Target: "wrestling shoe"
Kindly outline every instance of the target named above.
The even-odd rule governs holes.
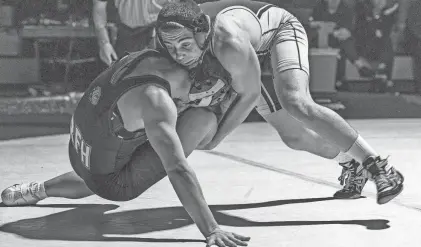
[[[32,182],[29,183],[16,184],[5,189],[1,194],[2,202],[7,206],[17,206],[34,205],[39,201],[47,197],[43,183]]]
[[[356,199],[360,197],[363,189],[368,179],[367,173],[363,167],[359,163],[354,160],[344,163],[338,163],[343,167],[341,175],[338,179],[341,185],[344,185],[344,187],[333,195],[334,198],[341,199]]]
[[[388,202],[397,196],[402,192],[403,188],[403,184],[404,178],[402,174],[394,168],[389,166],[387,158],[383,159],[373,156],[368,158],[363,162],[363,166],[371,173],[377,189],[377,204],[384,204]]]

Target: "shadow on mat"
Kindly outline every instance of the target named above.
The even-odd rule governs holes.
[[[50,205],[38,205],[32,207],[53,208],[73,208],[73,209],[37,218],[27,219],[9,223],[0,226],[0,231],[14,234],[31,239],[77,241],[121,241],[144,242],[204,242],[204,240],[198,239],[156,238],[118,237],[111,237],[103,236],[108,234],[123,235],[130,235],[175,229],[194,224],[183,207],[177,207],[157,208],[105,213],[118,208],[118,205],[110,204],[52,204]],[[316,198],[281,200],[257,203],[230,205],[214,205],[210,206],[215,217],[220,225],[240,227],[288,226],[309,225],[357,225],[365,227],[370,230],[379,230],[389,228],[389,221],[384,219],[315,221],[276,221],[258,222],[221,212],[225,210],[236,210],[279,206],[289,204],[305,203],[334,200],[330,198]]]

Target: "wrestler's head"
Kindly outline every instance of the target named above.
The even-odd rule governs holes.
[[[208,16],[204,14],[198,5],[192,0],[179,0],[181,1],[166,4],[161,10],[158,16],[157,23],[157,32],[158,40],[176,62],[188,68],[193,68],[199,63],[202,55],[209,42],[210,20]]]

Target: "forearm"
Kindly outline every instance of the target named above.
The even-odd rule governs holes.
[[[228,135],[245,120],[250,113],[256,105],[256,102],[258,98],[258,95],[243,95],[239,94],[228,109],[221,121],[218,128],[217,132],[213,140],[221,141]]]
[[[220,27],[219,31],[221,36],[226,35],[215,43],[215,55],[227,71],[231,74],[232,78],[231,87],[237,94],[235,101],[231,105],[219,124],[218,129],[211,143],[210,148],[214,147],[245,120],[255,105],[257,100],[260,95],[261,81],[261,73],[260,64],[252,41],[258,42],[261,38],[261,33],[256,29],[244,35],[244,30],[238,27],[230,17],[226,17],[227,19],[222,18],[218,24]],[[226,20],[225,25],[221,24]]]
[[[219,227],[215,219],[206,202],[198,180],[196,176],[193,171],[188,168],[183,168],[181,169],[168,172],[168,176],[172,185],[174,189],[185,209],[196,224],[201,232],[205,237],[209,236],[211,232],[212,232]]]
[[[93,16],[94,26],[96,35],[98,42],[98,43],[102,44],[109,43],[110,41],[108,34],[107,27],[107,14],[105,10],[99,9],[95,9],[95,7],[94,6]]]
[[[110,41],[106,27],[103,27],[99,28],[95,28],[96,36],[99,44],[103,44],[110,43]]]

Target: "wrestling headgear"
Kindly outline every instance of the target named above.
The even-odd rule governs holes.
[[[156,27],[159,44],[164,48],[165,48],[161,34],[162,29],[165,29],[165,27],[172,23],[176,23],[181,25],[192,30],[193,34],[210,31],[210,24],[206,15],[202,11],[197,3],[192,0],[180,0],[179,2],[175,2],[167,3],[160,11],[157,18]],[[201,49],[205,48],[208,42],[205,43]]]

